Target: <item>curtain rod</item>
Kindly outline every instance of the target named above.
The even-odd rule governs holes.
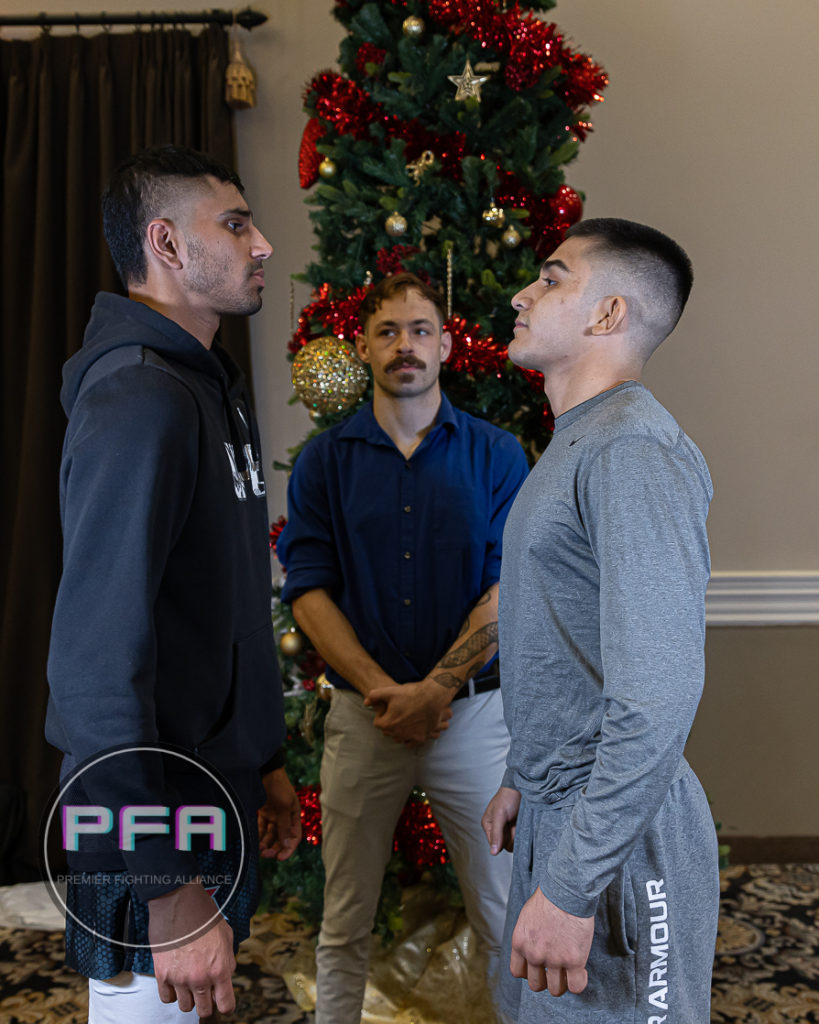
[[[216,24],[232,25],[234,22],[249,30],[262,24],[268,20],[266,15],[248,8],[239,12],[213,9],[209,11],[194,12],[115,14],[104,12],[97,14],[49,15],[45,13],[19,16],[0,16],[0,26],[39,26],[43,28],[49,28],[53,26],[110,25],[149,25]]]

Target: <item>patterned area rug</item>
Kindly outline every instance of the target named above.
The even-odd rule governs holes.
[[[732,867],[722,871],[721,917],[712,989],[712,1024],[819,1024],[819,865],[752,865]]]
[[[756,865],[731,867],[722,873],[722,913],[713,981],[712,1024],[819,1024],[819,865]],[[85,1024],[87,1017],[86,982],[62,967],[63,939],[61,932],[0,928],[0,1024]],[[303,956],[307,937],[293,920],[281,915],[264,915],[255,921],[253,935],[241,950],[236,978],[237,1010],[230,1018],[231,1024],[306,1024],[313,1016],[299,1007],[282,980],[293,961]]]

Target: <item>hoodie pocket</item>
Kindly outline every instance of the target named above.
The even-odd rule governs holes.
[[[223,770],[258,769],[267,762],[281,745],[284,738],[283,707],[283,690],[276,657],[272,622],[247,637],[235,643],[233,651],[233,675],[230,695],[216,730],[198,746],[199,753]]]

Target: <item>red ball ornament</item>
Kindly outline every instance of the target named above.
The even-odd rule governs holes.
[[[567,185],[562,185],[554,196],[550,198],[549,203],[556,220],[569,226],[581,219],[583,211],[583,201],[577,192]]]

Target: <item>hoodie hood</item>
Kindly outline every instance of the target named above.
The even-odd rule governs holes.
[[[216,346],[209,350],[178,324],[145,304],[112,293],[100,292],[96,298],[84,336],[82,348],[66,362],[63,371],[63,385],[60,398],[66,414],[70,415],[86,373],[100,357],[113,350],[130,346],[144,346],[165,357],[219,380],[229,397],[244,397],[244,382],[240,369]]]

